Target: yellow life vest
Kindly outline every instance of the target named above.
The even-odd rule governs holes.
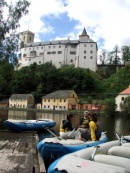
[[[62,120],[60,126],[60,132],[68,132],[68,128],[65,128],[64,130],[63,125],[63,124],[65,120]]]

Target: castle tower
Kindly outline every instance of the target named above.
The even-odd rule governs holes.
[[[87,33],[85,28],[84,28],[82,33],[83,34],[79,35],[79,40],[89,39],[89,35]]]
[[[34,37],[35,35],[32,31],[31,33],[28,29],[28,31],[21,32],[21,42],[25,43],[23,44],[29,43],[33,43],[34,41]]]

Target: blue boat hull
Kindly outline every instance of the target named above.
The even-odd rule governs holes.
[[[6,120],[5,122],[4,120],[4,125],[8,130],[19,131],[38,131],[43,129],[50,128],[54,127],[56,124],[56,122],[54,121],[43,121],[45,120],[41,121],[34,121],[36,120],[32,121],[20,122],[15,122]]]
[[[86,148],[97,145],[99,145],[99,144],[107,142],[108,140],[107,136],[104,133],[104,137],[101,140],[97,141],[85,142],[82,144],[77,145],[73,144],[73,145],[71,144],[65,145],[59,142],[44,142],[44,140],[40,141],[37,146],[37,149],[43,158],[46,159],[48,157],[54,157],[52,158],[56,159],[64,155],[80,150]],[[67,140],[69,140],[68,138]]]

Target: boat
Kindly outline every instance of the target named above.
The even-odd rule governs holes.
[[[8,130],[19,131],[38,131],[43,129],[50,128],[54,127],[56,124],[56,122],[54,120],[50,119],[45,119],[29,120],[17,120],[9,119],[4,121],[4,125]]]
[[[61,172],[68,173],[80,173],[78,172],[87,173],[102,173],[106,172],[115,173],[130,173],[130,136],[125,136],[124,139],[120,140],[109,141],[96,146],[91,147],[74,152],[61,157],[54,161],[49,167],[47,171],[47,173],[57,173]]]
[[[45,159],[49,157],[53,157],[51,158],[56,159],[60,157],[69,153],[70,153],[86,148],[93,146],[98,145],[102,143],[107,142],[108,140],[106,133],[104,133],[102,132],[101,138],[97,141],[86,141],[86,142],[81,140],[75,139],[66,139],[60,138],[56,136],[51,138],[46,138],[40,141],[37,145],[37,149],[41,156]]]

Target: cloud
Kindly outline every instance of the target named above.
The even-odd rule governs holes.
[[[130,13],[130,0],[90,0],[92,1],[86,0],[48,0],[31,0],[31,4],[29,8],[29,14],[21,20],[21,24],[20,31],[23,31],[28,29],[35,33],[35,41],[44,40],[49,39],[50,40],[63,38],[78,39],[78,35],[81,34],[84,27],[86,28],[88,34],[94,41],[98,43],[99,50],[100,49],[112,50],[116,43],[120,47],[124,45],[130,45],[130,40],[129,42],[130,34],[130,27],[129,23]]]

